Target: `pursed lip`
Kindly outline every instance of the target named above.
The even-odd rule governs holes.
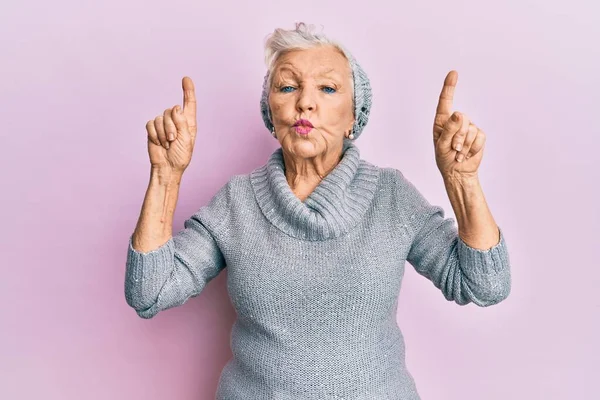
[[[296,121],[293,126],[296,127],[301,126],[310,128],[314,128],[314,127],[310,121],[305,119],[300,119]]]

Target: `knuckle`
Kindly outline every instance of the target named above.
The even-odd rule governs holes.
[[[446,123],[444,126],[444,129],[450,131],[454,131],[458,130],[461,126],[461,122],[459,121],[455,121],[450,118]]]

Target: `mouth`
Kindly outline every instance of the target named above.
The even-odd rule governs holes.
[[[310,121],[305,119],[300,119],[295,122],[293,126],[295,127],[296,132],[303,135],[307,135],[314,127]]]

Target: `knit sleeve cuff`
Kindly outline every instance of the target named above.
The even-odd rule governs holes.
[[[149,252],[142,252],[133,248],[132,238],[132,234],[129,239],[126,268],[127,278],[136,281],[152,279],[170,273],[172,270],[174,259],[174,243],[172,236],[169,240],[159,247]]]
[[[480,273],[497,273],[502,271],[508,269],[510,264],[507,246],[502,229],[499,228],[500,239],[498,243],[492,247],[485,250],[473,248],[463,241],[459,235],[458,244],[458,256],[462,267],[473,270]]]

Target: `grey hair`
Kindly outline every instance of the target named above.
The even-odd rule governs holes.
[[[340,42],[329,38],[322,33],[316,32],[315,26],[300,22],[296,24],[295,29],[289,30],[278,28],[268,36],[265,42],[265,63],[267,67],[267,72],[264,78],[261,99],[261,114],[266,127],[270,132],[274,129],[268,104],[269,93],[271,88],[273,67],[280,56],[292,50],[305,49],[326,45],[334,46],[345,56],[348,61],[351,72],[351,90],[353,94],[353,105],[355,121],[352,132],[355,139],[359,136],[368,120],[372,101],[372,94],[369,80],[365,72],[352,55]]]
[[[294,30],[288,30],[277,28],[268,36],[265,42],[265,51],[264,58],[269,77],[267,83],[270,88],[272,79],[271,74],[278,58],[282,55],[292,50],[305,49],[328,45],[336,48],[345,56],[348,61],[348,65],[351,69],[350,61],[352,57],[349,51],[339,42],[328,37],[321,32],[317,32],[315,25],[310,24],[308,25],[303,22],[297,22]],[[351,79],[351,85],[353,91],[353,79]],[[323,30],[323,25],[320,29]]]

